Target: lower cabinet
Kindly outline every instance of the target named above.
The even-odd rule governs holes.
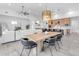
[[[14,31],[5,31],[5,32],[2,36],[0,40],[0,43],[5,43],[9,42],[14,41]]]
[[[0,43],[5,43],[13,41],[19,40],[24,37],[26,36],[24,35],[30,34],[28,32],[30,31],[23,30],[21,31],[5,31],[3,35],[2,35],[0,39]]]
[[[31,30],[22,30],[18,31],[5,31],[4,33],[0,38],[0,43],[5,43],[13,41],[20,40],[22,38],[28,37],[25,35],[29,35],[32,34],[36,32],[41,32],[38,30],[33,30],[35,31]]]
[[[20,30],[22,31],[17,31],[16,34],[16,40],[20,40],[21,38],[25,38],[27,34],[28,35],[33,34],[33,32],[29,30]]]

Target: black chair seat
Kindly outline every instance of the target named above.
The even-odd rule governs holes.
[[[30,49],[36,47],[38,45],[36,43],[32,41],[28,41],[26,45],[23,46],[27,49]]]
[[[53,36],[50,37],[51,39],[57,37],[57,35]]]
[[[46,39],[44,42],[44,44],[53,45],[55,45],[55,38],[49,38],[51,39]]]
[[[49,43],[45,41],[44,40],[44,44],[47,45],[52,46],[56,44],[53,43]]]
[[[57,37],[56,41],[61,41],[62,35],[63,34],[58,34]]]
[[[62,41],[60,39],[56,39],[56,41]]]
[[[21,38],[24,40],[28,40],[28,38]]]

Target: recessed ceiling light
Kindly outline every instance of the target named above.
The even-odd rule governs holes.
[[[69,15],[74,14],[74,11],[69,11],[68,13]]]
[[[37,21],[35,22],[38,24],[41,22]]]
[[[40,8],[42,5],[42,3],[39,3]]]
[[[66,14],[71,15],[75,13],[73,10],[69,9],[68,13]]]
[[[9,3],[8,2],[8,6],[11,6],[13,4]]]

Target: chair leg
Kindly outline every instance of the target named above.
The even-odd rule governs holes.
[[[57,44],[60,50],[60,46],[57,40]]]
[[[28,55],[29,57],[31,50],[30,48]]]
[[[62,41],[60,41],[60,42],[63,47]]]
[[[57,52],[56,44],[54,47]]]
[[[22,55],[24,48],[24,46],[21,52],[20,56],[22,56]]]
[[[49,48],[51,55],[52,57],[53,55],[51,48],[49,46]]]

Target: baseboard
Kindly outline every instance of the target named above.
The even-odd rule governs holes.
[[[19,40],[15,40],[17,41],[13,41],[2,43],[0,44],[6,44],[18,41],[21,41]]]

